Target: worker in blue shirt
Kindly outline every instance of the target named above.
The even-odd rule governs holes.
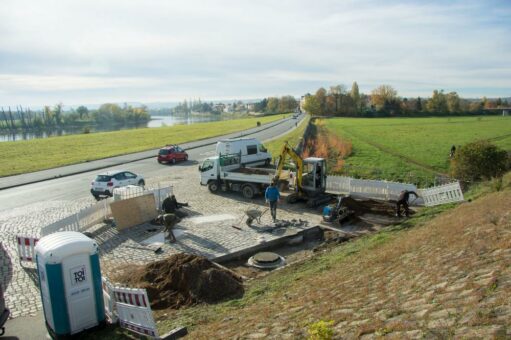
[[[276,222],[276,216],[277,204],[280,198],[280,193],[277,187],[276,186],[276,181],[272,181],[269,187],[266,189],[265,194],[265,198],[270,207],[271,217],[272,215],[273,222]]]

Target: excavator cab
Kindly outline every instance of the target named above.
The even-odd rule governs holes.
[[[287,196],[287,202],[292,203],[299,201],[307,201],[307,205],[313,207],[329,199],[329,197],[324,195],[326,188],[326,172],[327,172],[325,159],[313,157],[302,159],[292,147],[286,142],[283,146],[278,162],[276,176],[276,178],[279,178],[287,155],[294,161],[297,169],[296,178],[295,192]]]
[[[308,197],[314,197],[325,192],[326,184],[326,164],[325,159],[321,158],[311,157],[303,160],[302,184],[301,182],[302,189]]]

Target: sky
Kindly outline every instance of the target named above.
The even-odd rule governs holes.
[[[429,96],[435,88],[458,92],[462,97],[511,97],[511,1],[469,1],[317,0],[313,1],[185,0],[81,0],[52,1],[48,0],[0,0],[0,106],[22,106],[99,104],[107,102],[170,102],[193,98],[205,100],[245,99],[287,95],[299,96],[338,84],[351,88],[353,81],[357,82],[361,92],[368,93],[381,84],[392,85],[402,97]]]

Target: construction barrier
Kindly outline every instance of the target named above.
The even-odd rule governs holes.
[[[75,231],[82,232],[95,225],[111,217],[110,203],[114,200],[111,198],[107,198],[79,211],[72,215],[66,217],[42,228],[41,229],[41,236],[45,236],[60,231]],[[118,195],[118,199],[126,199],[150,193],[154,194],[155,204],[156,211],[157,210],[161,209],[161,205],[164,199],[173,192],[173,186],[158,187],[154,188],[147,188],[136,187],[142,190],[120,191],[121,194]]]
[[[20,235],[16,236],[17,241],[18,253],[18,254],[20,262],[23,261],[31,262],[35,262],[35,245],[37,244],[38,240],[38,239],[33,237],[27,236],[19,236]]]
[[[463,193],[459,182],[455,182],[453,183],[447,184],[427,189],[420,190],[420,194],[423,199],[426,206],[434,206],[447,203],[458,202],[464,201]]]
[[[349,195],[355,197],[366,198],[370,198],[390,201],[391,200],[397,200],[402,190],[415,191],[419,190],[414,184],[385,181],[357,179],[343,176],[327,176],[326,191],[330,193]],[[419,205],[423,204],[422,199],[418,199],[412,204]]]
[[[159,337],[157,330],[156,325],[153,318],[151,308],[138,307],[122,303],[117,303],[117,309],[119,317],[119,323],[122,328],[128,329],[136,333],[155,338]]]
[[[79,221],[77,217],[77,214],[73,214],[42,228],[41,231],[41,235],[44,236],[60,231],[81,231]]]
[[[120,325],[122,327],[130,330],[139,334],[158,338],[157,328],[153,317],[147,294],[145,289],[137,289],[118,287],[113,287],[114,294],[116,303],[116,307]]]
[[[108,322],[112,323],[116,323],[118,321],[116,309],[116,302],[114,296],[114,291],[113,286],[107,278],[102,277],[102,285],[103,295],[105,310],[105,314]]]

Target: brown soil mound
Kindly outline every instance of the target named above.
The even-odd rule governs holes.
[[[152,309],[178,308],[204,302],[213,303],[229,298],[243,296],[244,290],[241,279],[231,272],[216,266],[206,258],[189,254],[175,254],[164,260],[141,266],[116,279],[133,287],[146,288]]]
[[[348,196],[342,198],[342,206],[348,207],[350,210],[354,211],[356,216],[362,215],[366,213],[388,215],[392,216],[396,213],[395,208],[395,204],[388,202],[373,200],[369,199],[365,200],[356,200]]]

